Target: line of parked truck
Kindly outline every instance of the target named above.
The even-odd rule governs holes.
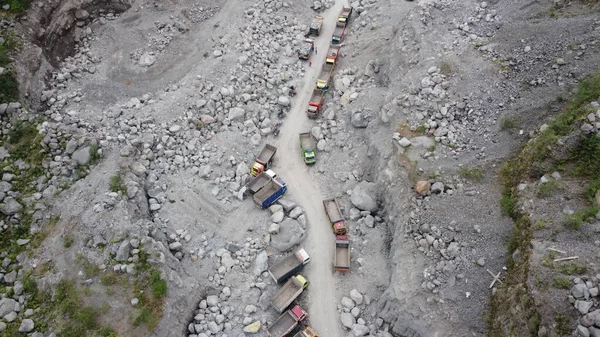
[[[278,319],[268,327],[267,332],[268,337],[284,337],[296,330],[294,337],[318,337],[317,333],[310,327],[306,325],[299,329],[299,325],[306,320],[308,313],[294,302],[309,285],[309,281],[300,273],[306,264],[310,262],[310,256],[303,248],[273,264],[267,271],[276,283],[281,286],[272,297],[271,304],[275,311],[281,314]],[[247,185],[244,193],[251,194],[257,207],[265,209],[273,204],[287,192],[287,185],[271,168],[277,149],[274,145],[266,144],[255,159],[251,169],[251,173],[253,177]],[[307,114],[309,118],[316,118],[320,112],[335,69],[337,59],[348,22],[352,13],[352,7],[344,7],[338,17],[326,58],[309,103]],[[333,232],[336,237],[335,244],[334,271],[345,272],[350,271],[350,241],[346,224],[344,211],[335,197],[323,200],[323,206]],[[308,165],[316,163],[316,138],[309,132],[299,134],[299,142],[304,162]],[[308,59],[314,50],[314,41],[307,38],[311,35],[320,36],[323,17],[317,16],[310,26],[305,42],[298,51],[298,58],[303,59]]]

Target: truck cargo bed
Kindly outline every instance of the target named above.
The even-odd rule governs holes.
[[[296,321],[289,312],[286,312],[276,320],[271,327],[269,327],[267,331],[270,336],[275,337],[281,337],[286,335],[297,323]]]
[[[330,199],[327,199],[323,201],[327,215],[328,215],[330,221],[333,223],[344,220],[343,219],[338,204],[334,198]]]
[[[246,188],[253,194],[257,192],[259,190],[272,178],[265,174],[260,174],[251,181],[249,183]]]
[[[272,267],[268,269],[269,272],[275,281],[278,282],[279,279],[284,276],[292,270],[303,264],[294,254],[288,256],[282,260],[278,262]]]
[[[349,262],[348,264],[349,258],[349,247],[336,247],[336,267],[349,267]]]
[[[301,293],[303,289],[303,285],[293,277],[292,277],[278,290],[272,299],[272,304],[278,312],[285,310],[297,296]]]
[[[310,150],[315,149],[315,143],[312,134],[308,133],[307,133],[300,134],[300,136],[302,149],[306,150]]]

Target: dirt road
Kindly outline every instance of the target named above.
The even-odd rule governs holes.
[[[336,308],[336,284],[333,273],[334,236],[323,208],[322,201],[324,197],[313,175],[313,169],[306,166],[302,160],[298,137],[300,132],[310,131],[315,124],[308,119],[305,112],[317,78],[322,65],[325,61],[325,56],[337,20],[337,16],[343,6],[343,2],[338,0],[335,5],[324,13],[324,22],[321,34],[315,41],[316,48],[320,53],[311,57],[312,67],[306,63],[307,70],[305,75],[303,88],[299,88],[297,96],[293,100],[293,105],[288,117],[281,129],[278,156],[278,162],[283,165],[277,171],[288,184],[291,197],[305,208],[308,221],[308,236],[304,244],[312,259],[306,269],[306,275],[310,283],[308,293],[310,305],[307,309],[311,326],[321,335],[335,337],[341,337],[342,333]]]

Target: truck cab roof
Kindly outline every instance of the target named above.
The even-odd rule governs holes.
[[[291,311],[298,319],[298,321],[303,321],[307,314],[300,306],[296,305],[291,310]]]
[[[306,264],[311,261],[309,260],[311,259],[307,252],[303,249],[299,249],[301,250],[298,250],[296,254],[297,254],[298,258],[300,258],[303,262],[303,264]]]

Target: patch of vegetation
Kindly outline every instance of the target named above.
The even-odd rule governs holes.
[[[572,332],[573,329],[568,317],[564,315],[556,315],[555,318],[555,323],[556,331],[558,336],[570,336]]]
[[[542,183],[538,186],[537,191],[536,193],[539,198],[546,198],[552,196],[556,191],[561,190],[565,187],[557,180],[553,178],[549,178],[547,182]]]
[[[30,4],[30,0],[0,0],[0,6],[7,4],[10,5],[10,12],[17,14],[19,14],[23,13],[29,8]]]
[[[571,285],[569,278],[561,276],[559,276],[553,278],[552,285],[554,288],[563,289],[570,289]]]
[[[132,323],[134,326],[138,326],[142,324],[149,326],[156,324],[157,324],[154,319],[151,311],[152,310],[147,307],[143,307],[141,310],[134,319]]]
[[[449,75],[453,73],[453,68],[450,62],[445,61],[440,63],[440,73],[445,75]]]
[[[97,265],[92,263],[82,254],[78,254],[77,257],[77,262],[81,265],[86,276],[87,277],[95,277],[101,274],[101,269]]]
[[[109,186],[111,192],[126,194],[126,187],[122,176],[120,173],[110,177]]]
[[[557,269],[561,274],[568,275],[582,275],[586,273],[587,271],[587,267],[585,263],[576,261],[569,261],[567,262],[563,262],[562,265],[557,268]]]
[[[167,293],[167,284],[165,280],[161,278],[159,271],[151,267],[151,271],[145,271],[140,273],[134,285],[134,296],[139,299],[139,309],[134,313],[132,323],[134,326],[144,325],[152,332],[157,326],[162,316],[163,308],[164,298]]]
[[[461,167],[459,171],[459,174],[461,177],[471,181],[476,182],[478,183],[482,181],[484,176],[482,171],[478,168],[473,168]]]
[[[595,177],[600,180],[597,176],[600,171],[600,138],[596,135],[589,135],[583,137],[580,142],[578,147],[571,154],[574,161],[574,166],[573,173],[579,176],[591,177]]]
[[[19,43],[14,34],[4,31],[0,31],[0,36],[5,40],[4,44],[0,45],[0,67],[6,68],[4,73],[0,75],[0,103],[5,103],[18,101],[19,97],[19,92],[18,83],[14,74],[14,72],[9,66],[11,62],[10,52],[19,48]],[[4,0],[0,0],[0,7],[1,5]]]
[[[160,272],[155,270],[151,273],[150,284],[152,289],[152,293],[155,298],[159,298],[164,297],[167,293],[167,284],[166,280],[162,279],[160,273]]]
[[[18,83],[14,74],[13,70],[5,70],[5,72],[0,75],[0,102],[14,102],[19,100],[19,90]]]
[[[66,248],[70,248],[72,245],[74,241],[74,238],[72,236],[68,235],[67,234],[64,238],[63,236],[63,247]]]
[[[502,194],[501,203],[502,213],[507,216],[514,218],[516,213],[515,214],[515,210],[517,202],[517,197],[513,195],[512,188],[505,186]]]
[[[119,277],[116,273],[112,272],[109,272],[102,275],[101,279],[101,283],[106,286],[108,286],[113,285],[117,283],[119,279]]]
[[[90,161],[88,165],[90,165],[90,166],[96,163],[101,159],[101,155],[99,151],[99,149],[97,145],[91,145],[90,148],[89,153],[90,151]]]
[[[565,217],[565,226],[572,230],[577,230],[581,228],[584,222],[591,218],[595,217],[595,216],[600,210],[597,206],[591,206],[583,210],[579,210],[572,214]]]
[[[109,328],[104,328],[99,331],[99,333],[100,337],[118,337],[117,333],[113,330]]]
[[[516,128],[518,125],[517,120],[515,117],[511,116],[502,116],[499,121],[501,130],[508,130]]]
[[[600,190],[600,176],[596,177],[596,178],[589,181],[586,187],[584,194],[588,200],[588,201],[592,203],[595,202],[595,197],[596,193]]]
[[[428,151],[430,152],[434,152],[436,150],[436,146],[434,145],[432,145],[428,147],[427,150]]]
[[[545,222],[546,221],[541,220],[537,220],[534,225],[533,228],[533,230],[538,230],[545,229],[547,226]]]

